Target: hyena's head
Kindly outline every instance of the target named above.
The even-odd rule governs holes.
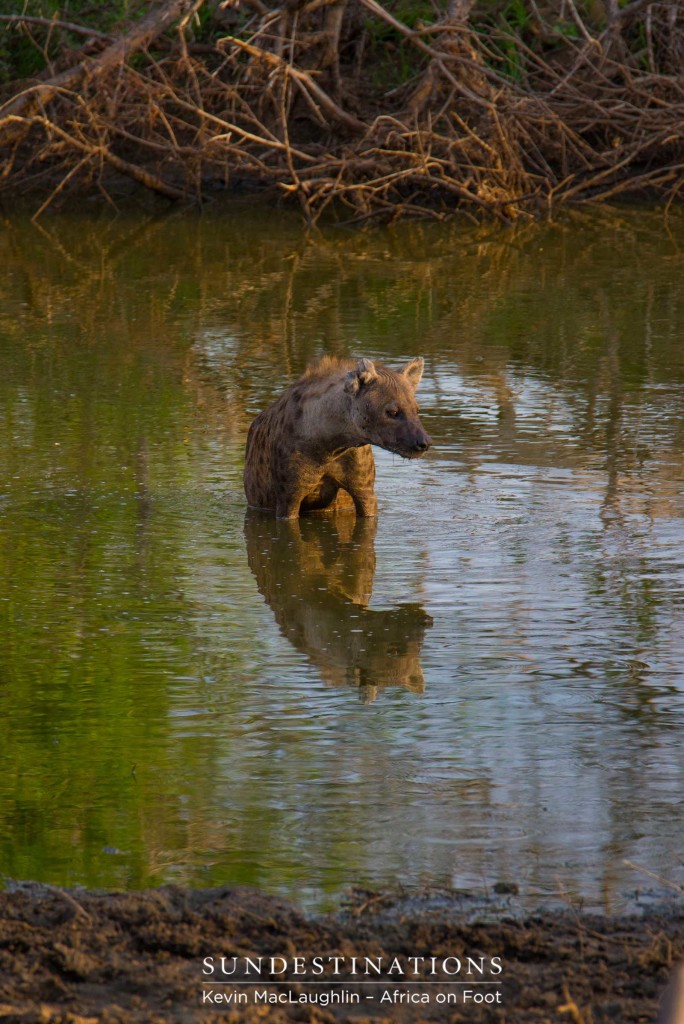
[[[424,360],[420,357],[411,360],[398,372],[382,366],[377,366],[369,359],[360,359],[355,368],[347,373],[345,380],[345,390],[351,397],[351,413],[353,421],[365,439],[370,443],[407,458],[422,456],[430,448],[431,440],[421,424],[415,393],[422,376]]]

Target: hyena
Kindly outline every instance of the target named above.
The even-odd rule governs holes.
[[[422,376],[424,359],[415,357],[398,372],[364,358],[355,363],[327,357],[311,367],[267,409],[256,416],[248,433],[244,482],[249,506],[274,511],[278,518],[293,519],[305,512],[353,507],[360,518],[377,516],[377,501],[374,491],[375,468],[371,444],[410,459],[424,454],[432,442],[421,424],[415,393]]]

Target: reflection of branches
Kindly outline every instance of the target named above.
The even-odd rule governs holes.
[[[605,323],[605,318],[604,323],[607,328],[606,336],[607,356],[606,365],[609,393],[608,408],[606,418],[605,446],[606,460],[606,488],[601,510],[601,517],[606,529],[613,525],[620,527],[625,524],[620,504],[621,500],[621,491],[619,485],[620,466],[624,450],[624,441],[622,428],[623,408],[623,389],[619,350],[619,343],[614,327]]]

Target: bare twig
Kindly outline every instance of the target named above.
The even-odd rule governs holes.
[[[225,41],[235,45],[252,56],[260,59],[276,67],[283,68],[289,76],[305,87],[308,91],[335,120],[356,132],[365,132],[367,126],[356,118],[342,110],[322,88],[316,83],[311,74],[300,70],[287,62],[284,58],[234,37],[226,37]]]
[[[113,37],[109,34],[82,25],[56,18],[49,18],[24,15],[6,15],[0,14],[0,21],[7,22],[12,26],[19,28],[23,25],[28,24],[43,26],[50,28],[60,28],[73,34],[95,39],[111,42]]]
[[[73,68],[23,87],[0,108],[0,188],[47,187],[37,217],[79,181],[88,180],[111,201],[101,171],[107,167],[171,199],[201,197],[205,181],[250,177],[297,201],[311,225],[336,202],[358,223],[407,215],[441,218],[458,209],[507,221],[555,210],[560,204],[598,202],[642,189],[670,204],[684,194],[684,86],[679,75],[661,70],[677,67],[684,41],[672,0],[653,5],[636,0],[623,9],[606,0],[607,32],[596,33],[575,0],[568,0],[566,10],[579,29],[579,42],[548,25],[554,49],[500,27],[474,33],[468,22],[471,0],[452,0],[448,13],[432,25],[408,27],[378,0],[305,0],[273,9],[260,0],[232,0],[248,13],[240,31],[207,45],[208,60],[195,57],[188,29],[204,0],[178,0],[157,4],[142,21],[111,39],[82,30],[105,48],[94,58],[79,57]],[[400,87],[372,89],[357,56],[371,53],[370,34],[354,35],[363,16],[379,19],[407,42],[412,62]],[[622,33],[640,18],[646,45],[631,55]],[[24,26],[67,31],[72,24],[62,19],[24,20]],[[45,33],[35,33],[36,46],[46,52]],[[20,25],[22,16],[12,15],[9,24]]]
[[[23,115],[40,103],[44,108],[61,89],[75,89],[86,75],[102,74],[110,68],[128,59],[133,53],[150,45],[153,40],[170,26],[189,6],[190,0],[169,0],[162,7],[154,9],[125,35],[118,39],[95,59],[83,61],[45,82],[41,82],[22,92],[0,108],[0,144],[4,143],[11,132],[10,123],[16,127],[17,121],[10,122],[10,117]]]

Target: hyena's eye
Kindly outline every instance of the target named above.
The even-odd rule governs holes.
[[[401,411],[397,405],[391,405],[385,408],[385,414],[391,418],[398,418]]]

